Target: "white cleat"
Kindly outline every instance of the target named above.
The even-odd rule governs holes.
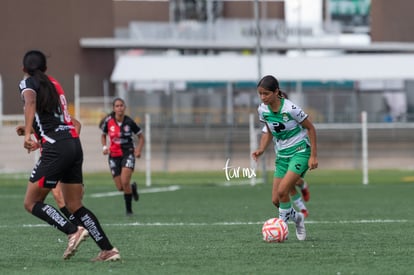
[[[296,235],[298,240],[303,241],[306,239],[306,231],[305,227],[304,222],[305,219],[303,214],[299,212],[297,212],[296,215],[297,215],[295,223],[296,225]]]
[[[78,247],[89,235],[88,231],[84,228],[78,225],[78,229],[75,233],[68,235],[68,246],[65,251],[63,255],[63,259],[66,260],[73,256],[75,253]]]

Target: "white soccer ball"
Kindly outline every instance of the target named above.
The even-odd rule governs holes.
[[[263,225],[262,230],[263,240],[270,243],[271,242],[280,242],[278,243],[285,241],[288,237],[289,233],[288,226],[282,219],[276,218],[271,218],[266,221]]]

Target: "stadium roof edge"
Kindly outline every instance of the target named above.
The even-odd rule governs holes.
[[[179,81],[207,82],[220,81],[227,82],[258,81],[258,61],[255,55],[212,55],[202,56],[198,55],[172,56],[159,55],[155,56],[141,55],[123,55],[118,58],[111,77],[111,82],[132,82],[137,81],[156,82]],[[411,66],[414,62],[414,54],[355,54],[353,55],[323,56],[316,57],[304,56],[289,57],[277,55],[263,55],[261,61],[261,75],[273,74],[283,81],[318,81],[373,80],[414,79],[414,71]]]
[[[86,49],[154,49],[165,50],[169,49],[186,50],[210,50],[229,51],[244,50],[256,50],[256,41],[224,41],[183,39],[177,40],[145,40],[125,38],[81,38],[79,42],[81,47]],[[341,44],[325,42],[306,42],[298,43],[282,42],[276,43],[263,41],[261,44],[261,49],[269,51],[302,50],[334,50],[360,52],[379,52],[386,53],[395,52],[404,53],[414,53],[414,43],[398,42],[373,42],[367,45],[355,44]]]

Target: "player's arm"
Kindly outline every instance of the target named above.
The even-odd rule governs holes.
[[[135,149],[134,148],[135,157],[138,158],[141,156],[142,149],[144,145],[145,139],[144,140],[144,136],[141,132],[136,135],[136,140],[137,138]]]
[[[81,129],[81,123],[76,119],[72,117],[71,119],[74,127],[75,127],[75,129],[78,135],[80,135]]]
[[[300,124],[307,129],[308,136],[310,141],[311,149],[311,154],[308,162],[309,168],[310,170],[315,169],[318,167],[317,153],[317,145],[316,130],[312,122],[307,118]]]
[[[109,150],[107,146],[107,137],[106,139],[107,135],[104,133],[103,132],[101,136],[102,152],[105,156],[106,155],[109,153]]]
[[[32,140],[31,136],[32,126],[36,111],[36,94],[34,90],[30,89],[25,89],[27,90],[24,90],[22,95],[24,100],[24,115],[25,119],[24,136],[25,136],[24,141],[24,148],[28,150],[28,152],[32,151],[35,141]]]
[[[272,134],[266,123],[265,127],[267,127],[263,129],[260,141],[259,148],[252,153],[252,158],[257,161],[258,157],[260,157],[264,152],[272,140]]]
[[[18,136],[24,136],[25,134],[25,125],[19,125],[17,126],[16,127],[16,132]],[[31,133],[35,133],[34,132],[32,127]]]

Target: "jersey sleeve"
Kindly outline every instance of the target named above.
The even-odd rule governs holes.
[[[289,104],[290,110],[290,114],[294,120],[295,120],[299,123],[302,123],[308,116],[308,114],[303,111],[302,108],[301,108],[292,102],[286,99],[285,99],[287,104]]]
[[[20,81],[19,86],[19,90],[21,98],[23,99],[23,94],[27,89],[31,90],[35,92],[37,91],[39,87],[38,86],[32,77],[28,77]]]
[[[134,134],[137,135],[141,134],[142,132],[142,130],[136,122],[131,119],[131,128]]]
[[[99,124],[101,130],[103,134],[108,134],[108,121],[110,120],[111,116],[108,116],[104,118],[100,124],[100,126]]]
[[[263,115],[264,109],[267,106],[263,104],[260,104],[257,110],[259,118],[259,121],[263,123],[267,123],[266,122]]]
[[[137,125],[136,131],[134,132],[137,136],[138,135],[142,134],[142,129]]]

